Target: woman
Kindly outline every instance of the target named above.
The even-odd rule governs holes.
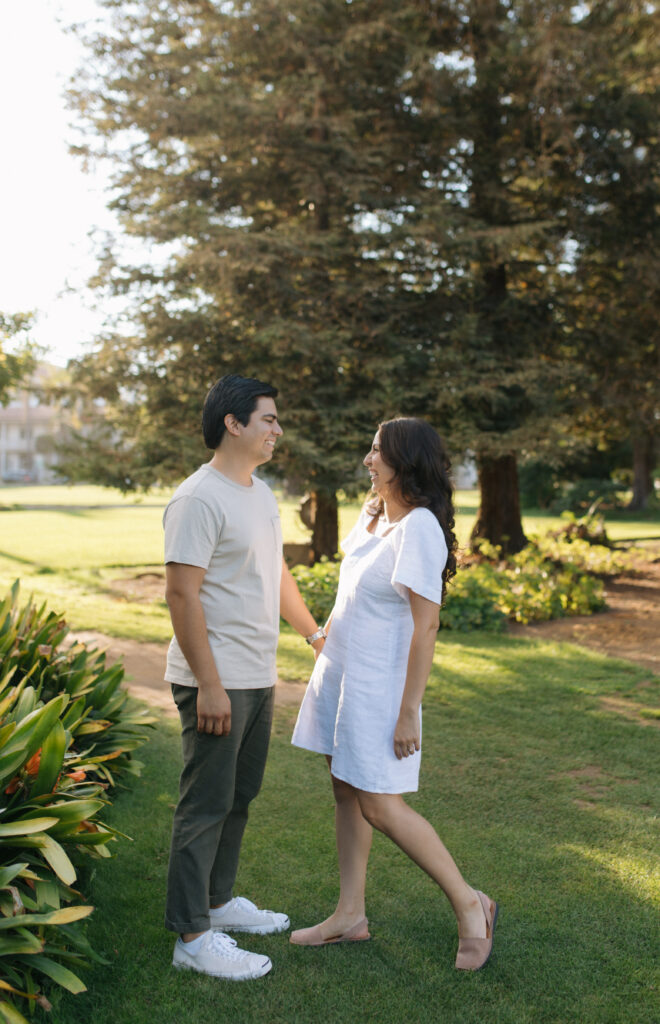
[[[456,968],[475,971],[485,964],[491,952],[498,904],[467,884],[432,826],[404,802],[401,793],[417,791],[421,748],[421,702],[432,663],[443,588],[456,569],[452,488],[448,477],[449,463],[440,438],[428,424],[415,418],[398,418],[381,424],[364,463],[369,470],[373,494],[346,540],[336,603],[326,629],[327,637],[303,700],[292,740],[293,744],[327,755],[336,805],[336,829],[341,891],[335,912],[320,924],[291,933],[291,943],[313,946],[370,939],[365,911],[366,871],[374,827],[386,834],[444,890],[457,918],[459,941]]]

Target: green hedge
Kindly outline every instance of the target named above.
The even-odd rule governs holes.
[[[110,801],[109,792],[126,773],[139,774],[140,763],[133,759],[133,751],[146,740],[145,727],[155,720],[127,708],[128,695],[119,688],[124,674],[121,665],[106,666],[104,653],[65,643],[68,629],[60,617],[30,602],[20,609],[18,580],[0,606],[0,1018],[10,1024],[26,1021],[18,1006],[51,1008],[44,990],[54,983],[76,993],[86,988],[76,972],[91,960],[100,960],[88,943],[81,923],[93,910],[73,887],[85,858],[108,857],[116,833],[99,818]]]
[[[499,549],[484,543],[480,547],[477,559],[468,565],[461,567],[448,588],[445,604],[440,613],[440,628],[462,631],[477,629],[502,630],[507,620],[525,623],[571,615],[594,613],[605,606],[602,577],[616,575],[631,567],[632,556],[586,539],[567,520],[566,529],[531,541],[519,555],[504,559]],[[331,612],[335,599],[340,563],[324,559],[310,568],[296,565],[292,570],[304,598],[317,621],[325,622]]]

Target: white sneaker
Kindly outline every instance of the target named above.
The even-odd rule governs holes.
[[[287,914],[258,909],[255,904],[243,897],[235,897],[222,907],[209,910],[211,928],[226,931],[247,932],[255,934],[267,934],[281,932],[291,927]]]
[[[184,943],[178,938],[174,947],[173,966],[177,968],[186,968],[227,980],[239,981],[261,977],[271,970],[272,962],[267,956],[248,952],[237,947],[236,941],[219,931],[208,930],[204,935],[200,948],[196,954],[188,952]]]

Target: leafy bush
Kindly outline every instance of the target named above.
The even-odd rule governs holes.
[[[501,631],[506,624],[506,616],[498,605],[498,597],[499,583],[496,569],[492,566],[484,564],[457,573],[447,590],[445,602],[440,613],[440,628],[457,630],[462,632],[478,629]]]
[[[571,563],[559,563],[551,559],[534,543],[530,543],[525,549],[505,562],[490,567],[496,574],[499,585],[495,606],[509,619],[523,623],[548,620],[570,615],[589,614],[602,609],[605,605],[602,581]],[[484,566],[476,566],[477,572],[483,571]]]
[[[115,833],[97,817],[109,802],[107,791],[122,773],[139,771],[139,764],[132,760],[132,751],[145,739],[144,727],[154,720],[126,709],[127,694],[119,690],[124,670],[118,665],[106,668],[104,654],[78,646],[61,646],[68,632],[60,617],[30,603],[19,610],[17,582],[0,606],[0,806],[0,1019],[12,1024],[25,1020],[11,997],[19,997],[48,1009],[50,1004],[41,990],[43,977],[75,993],[86,988],[74,971],[96,957],[79,924],[93,910],[72,887],[78,876],[76,865],[82,856],[107,857]]]
[[[607,535],[603,517],[595,513],[590,513],[578,519],[572,512],[564,512],[562,516],[562,525],[533,541],[546,557],[558,563],[569,564],[581,570],[599,576],[612,576],[634,571],[636,556],[634,551],[614,550]]]
[[[531,542],[521,553],[504,561],[500,549],[482,542],[479,551],[480,561],[461,568],[449,586],[445,603],[440,614],[440,628],[467,631],[474,629],[502,630],[507,619],[524,623],[575,614],[588,614],[604,607],[603,585],[594,573],[620,572],[627,564],[624,555],[577,540],[570,542],[545,537],[543,542]],[[340,564],[325,559],[310,568],[297,566],[292,570],[304,599],[317,621],[325,622],[332,609],[335,598]]]
[[[564,488],[560,496],[552,502],[551,509],[556,512],[568,510],[579,513],[587,510],[597,501],[602,502],[604,507],[611,509],[622,507],[618,494],[620,488],[618,484],[610,478],[586,478],[578,480]]]
[[[547,537],[552,539],[568,541],[581,540],[593,544],[607,547],[612,546],[606,531],[604,517],[596,511],[598,502],[584,515],[578,518],[572,511],[564,511],[561,516],[562,522],[561,526],[554,530],[548,532]]]
[[[535,543],[530,543],[523,551],[507,560],[503,560],[500,549],[483,542],[478,553],[482,560],[460,570],[448,591],[446,603],[440,614],[441,628],[464,630],[476,628],[501,629],[507,619],[523,623],[545,620],[576,614],[588,614],[604,607],[603,582],[572,564],[553,561]]]
[[[324,557],[319,561],[310,567],[299,565],[294,566],[291,570],[307,606],[318,623],[326,623],[334,605],[338,584],[340,565],[340,561],[332,561]]]

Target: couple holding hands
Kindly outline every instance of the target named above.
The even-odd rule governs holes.
[[[206,396],[202,420],[205,443],[214,456],[180,485],[165,510],[166,595],[174,630],[165,670],[182,722],[183,769],[173,825],[165,926],[178,934],[172,964],[233,981],[264,976],[273,966],[268,957],[239,948],[229,932],[263,934],[288,930],[289,918],[232,895],[249,804],[261,786],[270,734],[280,614],[312,646],[316,663],[294,728],[293,744],[326,755],[336,807],[336,832],[339,868],[339,900],[333,913],[319,924],[292,932],[291,943],[313,946],[370,939],[365,906],[365,881],[373,827],[386,834],[440,886],[450,902],[458,923],[457,970],[479,970],[490,957],[498,908],[494,900],[468,885],[431,824],[406,804],[401,794],[417,791],[421,752],[421,702],[431,667],[444,588],[456,569],[453,503],[448,459],[438,434],[425,421],[404,417],[380,424],[364,462],[373,488],[356,525],[341,544],[344,552],[335,607],[323,629],[312,618],[283,559],[279,513],[274,494],[253,472],[271,459],[280,434],[274,386],[232,374],[218,380]]]

